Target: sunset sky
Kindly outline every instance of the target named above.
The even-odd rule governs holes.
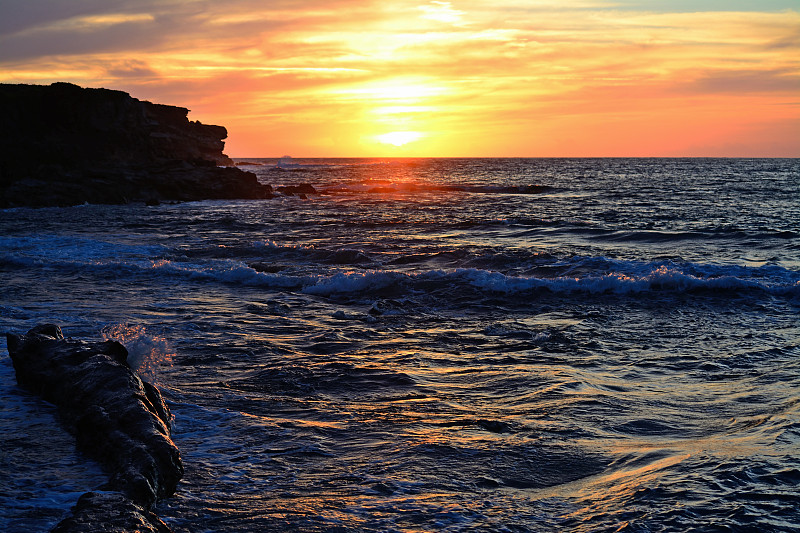
[[[203,0],[0,0],[0,82],[48,84],[57,81],[123,90],[140,99],[190,108],[190,119],[228,127],[227,153],[233,157],[320,156],[800,156],[800,2],[796,0],[723,1],[549,0],[356,1],[346,0]]]

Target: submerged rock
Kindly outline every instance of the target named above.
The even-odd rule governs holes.
[[[267,198],[273,196],[270,187],[260,184],[254,174],[240,170],[223,152],[226,128],[187,120],[189,109],[141,101],[121,91],[82,88],[68,83],[55,83],[49,86],[0,84],[0,207],[27,206],[65,206],[85,203],[120,204],[136,201],[159,200],[246,199]]]
[[[318,192],[312,185],[305,183],[301,183],[303,184],[288,186],[278,186],[277,191],[285,195],[290,196],[296,195],[299,196],[303,196],[307,194],[317,194]]]
[[[133,532],[142,533],[171,533],[171,529],[154,514],[117,492],[89,492],[80,497],[70,516],[58,524],[50,533],[129,533]]]
[[[127,363],[127,350],[116,341],[88,342],[65,338],[57,325],[47,324],[35,327],[24,335],[7,334],[7,344],[19,384],[57,406],[61,419],[68,430],[75,435],[79,449],[99,462],[110,475],[108,482],[100,488],[106,496],[85,494],[73,512],[72,522],[84,525],[71,529],[56,529],[56,531],[128,531],[123,529],[93,529],[86,526],[87,517],[111,516],[125,508],[137,515],[148,516],[145,512],[159,499],[172,495],[183,473],[180,452],[170,438],[171,414],[160,393],[154,386],[140,379]],[[121,499],[129,501],[131,505],[120,506],[112,503]],[[164,531],[161,527],[154,521],[152,531]]]

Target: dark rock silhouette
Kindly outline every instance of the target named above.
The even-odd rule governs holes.
[[[121,91],[82,88],[68,83],[55,83],[49,86],[0,84],[0,207],[27,206],[62,206],[89,203],[121,204],[136,201],[180,201],[210,199],[254,199],[272,197],[271,187],[259,183],[255,175],[238,169],[223,152],[226,129],[220,126],[207,125],[187,120],[188,109],[140,101]]]
[[[127,350],[116,341],[88,342],[65,338],[57,325],[47,324],[35,327],[24,335],[7,334],[7,344],[19,384],[57,406],[64,425],[76,438],[78,448],[99,462],[111,475],[99,494],[86,493],[73,511],[73,516],[55,528],[61,533],[83,531],[107,531],[103,529],[89,527],[87,520],[138,521],[146,518],[153,531],[168,531],[165,525],[149,513],[150,507],[159,499],[172,495],[184,471],[179,451],[170,438],[171,415],[159,391],[152,385],[141,380],[127,363]]]
[[[319,192],[310,184],[303,183],[298,185],[288,186],[277,186],[276,191],[288,196],[303,196],[307,194],[315,194]]]
[[[58,524],[50,533],[127,533],[131,532],[144,533],[171,533],[171,529],[152,513],[119,493],[113,492],[89,492],[80,497],[70,516]]]

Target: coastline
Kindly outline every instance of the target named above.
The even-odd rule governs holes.
[[[255,175],[235,167],[233,161],[223,153],[227,130],[221,126],[206,125],[187,120],[189,109],[140,101],[121,91],[82,88],[68,83],[55,83],[48,86],[0,84],[0,207],[20,207],[70,206],[86,203],[101,204],[152,203],[214,199],[263,199],[272,197],[271,187],[259,183]]]

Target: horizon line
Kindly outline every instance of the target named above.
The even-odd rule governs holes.
[[[710,155],[706,156],[289,156],[293,159],[409,159],[800,159],[800,155],[794,156],[717,156]],[[264,159],[280,159],[287,156],[228,156],[231,160]]]

